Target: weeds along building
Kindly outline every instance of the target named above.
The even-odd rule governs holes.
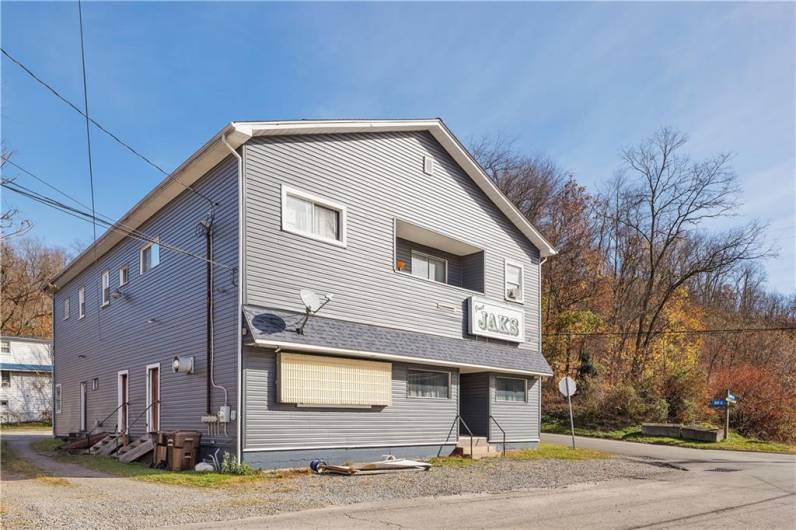
[[[223,128],[120,220],[118,230],[108,231],[52,280],[54,307],[55,392],[60,406],[53,415],[56,436],[79,431],[126,431],[131,434],[182,429],[202,430],[204,449],[221,448],[252,464],[264,467],[305,466],[313,457],[332,461],[369,459],[387,453],[417,457],[451,452],[465,423],[474,434],[510,446],[534,447],[539,441],[541,379],[552,374],[540,350],[540,306],[541,262],[556,251],[504,197],[440,119],[425,120],[234,122]],[[306,303],[324,308],[306,319]]]

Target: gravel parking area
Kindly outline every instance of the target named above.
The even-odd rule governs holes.
[[[399,474],[350,477],[298,474],[279,479],[265,480],[217,489],[201,489],[149,483],[135,480],[111,477],[70,464],[60,463],[29,450],[29,437],[16,437],[10,444],[18,454],[41,468],[66,479],[69,483],[58,485],[35,479],[16,479],[10,476],[2,476],[2,527],[7,528],[136,528],[237,519],[326,506],[392,499],[477,493],[493,493],[545,488],[556,488],[574,484],[624,478],[647,479],[676,471],[622,458],[584,461],[538,460],[527,461],[494,459],[459,468],[435,467],[426,472],[408,472]]]

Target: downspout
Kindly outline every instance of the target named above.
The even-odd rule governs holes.
[[[243,297],[243,272],[242,268],[243,260],[243,188],[244,181],[243,174],[243,160],[241,156],[228,142],[225,133],[221,137],[222,142],[235,157],[238,164],[238,266],[237,274],[238,298],[235,317],[237,342],[237,390],[236,395],[237,399],[236,428],[237,433],[236,440],[236,456],[239,463],[242,459],[242,339],[241,324]]]
[[[539,351],[543,356],[542,347],[542,286],[542,266],[547,260],[549,256],[546,256],[540,260],[539,265],[539,308],[537,316],[538,322],[538,343]],[[538,412],[537,416],[538,422],[538,436],[541,441],[542,392],[542,378],[540,375],[537,379],[538,387]]]
[[[212,415],[212,385],[211,374],[212,370],[214,353],[213,348],[212,328],[213,310],[213,288],[212,265],[213,256],[212,245],[212,231],[213,215],[211,210],[208,215],[207,222],[202,224],[205,233],[206,251],[206,359],[206,415]]]

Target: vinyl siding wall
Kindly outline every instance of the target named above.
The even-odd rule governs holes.
[[[87,425],[89,429],[117,408],[117,371],[129,370],[130,423],[146,408],[146,365],[160,362],[161,409],[160,430],[191,429],[207,432],[200,419],[206,408],[206,262],[160,247],[160,265],[143,275],[139,275],[139,252],[145,243],[128,237],[57,292],[54,297],[54,368],[56,383],[62,384],[63,412],[54,415],[56,436],[79,430],[80,412],[80,381],[87,381]],[[214,248],[216,263],[237,267],[238,223],[237,162],[231,155],[194,185],[195,189],[216,201]],[[237,294],[232,269],[215,267],[215,380],[228,389],[231,408],[236,409],[237,332],[239,324]],[[202,232],[197,232],[197,224],[208,213],[208,202],[186,190],[139,229],[150,236],[159,236],[162,241],[201,256],[205,256],[205,239]],[[100,282],[102,271],[109,270],[111,291],[119,287],[118,269],[124,265],[129,266],[129,283],[121,289],[122,297],[101,308]],[[172,374],[171,361],[175,355],[195,355],[195,374]],[[78,320],[78,289],[86,286],[86,317]],[[64,298],[69,296],[72,313],[67,321],[62,319]],[[130,428],[134,436],[145,431],[145,417]],[[222,391],[213,389],[213,409],[223,404]],[[100,430],[112,431],[116,425],[115,413]],[[99,378],[99,390],[91,390],[92,378]],[[231,438],[218,442],[231,443]]]
[[[447,440],[455,444],[457,432],[451,429],[458,411],[458,372],[451,370],[451,395],[449,399],[407,398],[406,373],[410,365],[392,363],[392,405],[367,409],[306,408],[277,402],[276,355],[270,350],[246,347],[244,351],[244,398],[246,406],[244,420],[244,450],[265,449],[340,448],[421,444],[438,444]]]
[[[303,311],[298,294],[302,287],[335,294],[334,301],[323,310],[323,316],[461,338],[467,337],[465,300],[476,292],[424,280],[394,271],[394,222],[397,218],[485,249],[485,293],[488,298],[504,301],[504,257],[520,261],[525,265],[525,347],[538,349],[538,250],[511,223],[427,132],[268,137],[254,139],[244,146],[245,184],[245,293],[249,304]],[[347,247],[343,248],[280,230],[281,184],[305,190],[348,206]],[[435,159],[434,175],[423,173],[423,155]]]

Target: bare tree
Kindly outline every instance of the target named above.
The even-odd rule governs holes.
[[[13,208],[0,210],[0,241],[9,239],[9,238],[23,235],[29,231],[33,226],[30,220],[24,219],[19,219],[19,210]],[[3,145],[0,157],[0,168],[5,167],[7,161],[11,156],[11,152]],[[8,179],[3,178],[3,182]]]
[[[669,129],[662,129],[638,146],[624,151],[622,178],[618,180],[610,196],[603,197],[603,221],[610,225],[616,258],[612,264],[617,282],[618,301],[624,314],[616,320],[630,323],[633,329],[631,374],[639,375],[652,341],[660,330],[662,312],[675,292],[699,275],[723,275],[740,263],[760,258],[768,254],[761,244],[763,227],[754,222],[718,233],[707,234],[703,229],[706,222],[731,216],[738,205],[736,176],[729,165],[730,155],[721,154],[703,161],[694,161],[681,152],[687,141],[685,136]]]

